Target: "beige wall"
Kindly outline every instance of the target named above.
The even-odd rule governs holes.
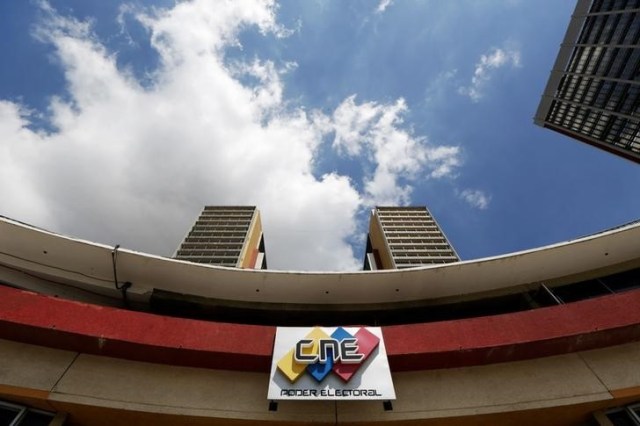
[[[369,224],[369,235],[373,249],[378,250],[378,254],[382,265],[378,265],[378,269],[394,269],[395,267],[388,247],[381,226],[376,214],[372,211]]]
[[[70,424],[103,425],[138,423],[148,424],[256,424],[268,421],[291,425],[312,422],[323,424],[372,424],[382,422],[408,424],[447,425],[502,424],[535,425],[574,424],[589,417],[591,412],[609,406],[614,406],[640,399],[640,370],[636,367],[640,354],[640,342],[592,351],[531,360],[474,367],[399,373],[393,375],[397,398],[391,411],[384,411],[381,402],[300,402],[292,401],[280,402],[276,412],[269,411],[267,398],[268,374],[246,373],[155,364],[82,354],[0,340],[0,398],[56,411],[68,411]]]
[[[258,250],[262,233],[262,229],[260,212],[256,209],[249,230],[248,229],[247,237],[239,258],[238,266],[242,268],[254,268],[255,254]]]

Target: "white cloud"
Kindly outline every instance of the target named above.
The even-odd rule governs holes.
[[[380,0],[380,1],[376,9],[376,13],[382,13],[392,4],[393,0]]]
[[[283,96],[281,73],[292,67],[287,63],[280,67],[267,60],[228,64],[224,62],[224,48],[236,44],[239,30],[256,25],[264,34],[287,35],[275,20],[273,2],[260,0],[215,4],[198,0],[151,12],[122,10],[147,27],[152,45],[160,56],[160,64],[150,76],[150,83],[143,85],[128,71],[117,68],[116,59],[91,31],[91,24],[60,16],[45,3],[49,16],[36,32],[40,39],[53,45],[67,82],[66,96],[50,100],[50,122],[56,130],[46,135],[30,129],[29,112],[16,103],[0,100],[0,214],[56,231],[96,241],[170,256],[204,204],[234,204],[257,205],[261,209],[270,268],[358,270],[360,253],[353,253],[348,241],[357,231],[356,213],[369,204],[408,203],[412,179],[428,176],[438,178],[451,175],[458,164],[458,147],[435,146],[408,131],[401,120],[408,107],[402,99],[390,104],[356,103],[354,96],[348,98],[330,115],[289,107]],[[362,193],[351,177],[336,173],[314,176],[314,165],[324,137],[335,131],[333,147],[346,156],[362,156],[372,171],[364,177]],[[255,84],[242,83],[242,76],[251,75]]]
[[[481,100],[484,95],[484,91],[494,72],[498,69],[507,66],[512,67],[521,67],[521,55],[519,50],[513,47],[506,47],[504,48],[493,48],[486,54],[481,55],[479,62],[475,64],[475,69],[469,86],[461,86],[458,91],[460,94],[468,96],[473,102],[477,102]]]
[[[491,199],[491,197],[485,194],[483,191],[479,190],[465,189],[460,193],[460,197],[472,206],[481,210],[487,209]]]
[[[340,104],[329,121],[324,123],[325,131],[335,131],[333,145],[338,151],[350,156],[359,156],[373,165],[373,172],[366,176],[364,183],[365,192],[363,196],[365,205],[396,205],[409,203],[412,187],[400,180],[413,180],[419,172],[424,172],[428,177],[437,178],[451,176],[459,163],[459,147],[451,146],[435,146],[427,142],[426,138],[414,136],[410,131],[402,127],[404,114],[408,109],[404,99],[398,99],[394,104],[379,104],[374,102],[356,103],[354,94]]]

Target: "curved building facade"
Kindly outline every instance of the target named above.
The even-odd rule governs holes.
[[[414,424],[437,425],[517,424],[530,425],[614,424],[619,415],[633,419],[640,389],[640,223],[632,223],[594,235],[541,248],[496,257],[398,270],[322,273],[228,268],[165,258],[61,236],[6,218],[0,219],[0,391],[0,412],[18,410],[51,418],[51,424],[310,424]],[[331,330],[376,327],[384,347],[395,394],[394,400],[271,400],[267,397],[274,366],[273,352],[282,329],[290,327]]]

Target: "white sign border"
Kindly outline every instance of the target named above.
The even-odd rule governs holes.
[[[316,327],[277,327],[273,351],[268,392],[268,401],[299,400],[395,400],[396,396],[389,367],[382,331],[380,327],[350,327],[343,328],[353,336],[359,329],[364,328],[380,339],[378,346],[348,382],[343,381],[334,374],[330,373],[320,384],[312,377],[306,373],[292,384],[279,370],[276,364],[300,341]],[[329,336],[339,327],[319,327]],[[290,391],[283,395],[283,390]]]

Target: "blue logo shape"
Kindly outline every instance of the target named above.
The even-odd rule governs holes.
[[[334,365],[334,356],[332,348],[327,348],[327,358],[325,362],[318,362],[311,364],[307,366],[307,372],[318,382],[320,382],[331,372]],[[338,341],[341,341],[346,338],[353,338],[353,336],[341,327],[339,327],[331,334],[331,338],[332,338]]]

